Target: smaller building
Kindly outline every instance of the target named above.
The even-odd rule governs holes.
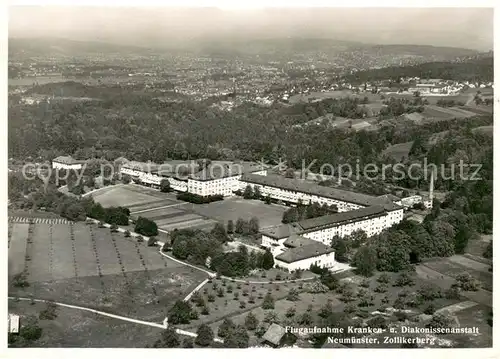
[[[284,337],[286,333],[286,329],[283,327],[275,323],[274,323],[270,325],[268,329],[262,337],[264,344],[268,344],[274,347],[279,347],[281,344]]]
[[[19,315],[11,314],[9,314],[8,317],[8,332],[11,333],[19,333],[19,325],[20,319]]]
[[[71,170],[69,169],[75,170],[81,170],[85,161],[77,160],[74,159],[70,156],[59,156],[52,160],[52,168],[57,169],[62,169]]]
[[[291,271],[299,270],[308,270],[313,264],[320,267],[331,268],[335,267],[336,264],[334,250],[330,247],[320,242],[304,237],[297,235],[293,235],[286,239],[283,244],[286,249],[280,254],[275,257],[275,266]]]

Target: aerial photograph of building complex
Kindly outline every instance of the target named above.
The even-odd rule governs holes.
[[[299,348],[336,349],[385,348],[493,348],[493,8],[285,8],[233,9],[215,7],[190,8],[13,6],[9,8],[8,71],[8,348]]]

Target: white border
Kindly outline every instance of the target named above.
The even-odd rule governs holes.
[[[237,9],[271,7],[442,7],[495,7],[496,2],[492,0],[477,0],[468,2],[455,0],[425,1],[408,0],[403,3],[399,0],[389,0],[373,2],[358,0],[352,0],[348,2],[321,0],[254,0],[245,2],[236,0],[205,1],[201,0],[123,0],[119,1],[107,0],[83,0],[35,1],[11,0],[7,3],[3,2],[0,8],[0,23],[2,35],[0,46],[1,51],[0,78],[2,82],[0,89],[0,102],[3,106],[2,121],[3,131],[0,131],[0,141],[3,152],[1,159],[2,168],[7,168],[7,106],[5,106],[7,97],[7,34],[8,28],[7,5],[67,5],[154,7],[172,6],[191,7],[203,7],[212,6],[230,10]],[[295,350],[280,349],[272,351],[260,349],[242,350],[237,351],[228,349],[221,351],[210,349],[201,350],[171,349],[167,351],[148,349],[56,349],[6,349],[6,330],[0,332],[3,340],[2,349],[2,357],[37,358],[48,358],[69,357],[73,358],[106,357],[134,358],[141,357],[147,358],[156,357],[162,358],[171,357],[198,358],[200,355],[217,358],[236,355],[242,358],[255,358],[258,350],[264,355],[301,359],[305,356],[324,357],[341,356],[346,359],[364,356],[383,356],[388,359],[414,358],[424,356],[463,358],[493,358],[500,357],[498,350],[498,340],[494,341],[494,349],[429,349],[425,350],[381,349],[361,349],[351,350],[345,349],[311,350],[307,349]],[[7,250],[2,250],[0,256],[5,275],[0,276],[1,287],[5,295],[0,296],[5,319],[7,316],[7,275]],[[4,205],[0,206],[3,220],[1,227],[3,239],[7,238],[7,205],[7,175],[2,174],[2,190],[1,195]],[[499,298],[496,294],[498,287],[498,266],[494,266],[494,308],[499,308]],[[495,219],[499,213],[499,191],[495,190],[494,195],[495,204],[494,209]],[[499,83],[498,65],[500,60],[495,57],[495,84]],[[495,92],[495,114],[500,110],[499,96]],[[500,151],[496,145],[494,151],[496,161],[500,162]],[[495,178],[500,178],[500,163],[494,169]],[[499,327],[499,313],[494,318],[494,329]],[[500,224],[494,220],[494,234],[498,233]],[[497,139],[500,129],[495,125],[494,134]],[[495,23],[499,23],[500,15],[495,11]],[[496,258],[500,252],[497,244],[494,250]],[[498,33],[498,26],[494,26],[495,38]],[[499,46],[495,43],[495,52],[500,50]]]

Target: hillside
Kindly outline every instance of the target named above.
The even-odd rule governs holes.
[[[401,77],[439,78],[446,80],[493,81],[493,57],[486,57],[460,62],[429,62],[411,66],[394,66],[385,68],[360,71],[346,77],[348,81],[361,83],[367,81],[373,81],[391,79],[395,81]]]

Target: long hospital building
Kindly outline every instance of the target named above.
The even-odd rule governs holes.
[[[163,165],[156,165],[134,162],[129,162],[122,166],[121,173],[129,175],[136,182],[151,186],[158,187],[163,179],[167,179],[172,189],[182,192],[188,192],[202,196],[217,195],[232,196],[237,190],[243,190],[248,186],[259,189],[262,196],[290,204],[304,204],[315,203],[337,207],[338,213],[262,229],[262,246],[270,250],[274,257],[276,265],[287,270],[308,269],[313,264],[323,267],[334,268],[339,264],[335,260],[335,253],[329,245],[333,236],[345,237],[358,230],[364,230],[369,237],[375,235],[403,220],[403,207],[399,198],[391,195],[373,196],[322,186],[296,179],[289,179],[275,175],[267,175],[267,171],[256,163],[246,162],[215,161],[204,166],[192,161],[171,161]]]

